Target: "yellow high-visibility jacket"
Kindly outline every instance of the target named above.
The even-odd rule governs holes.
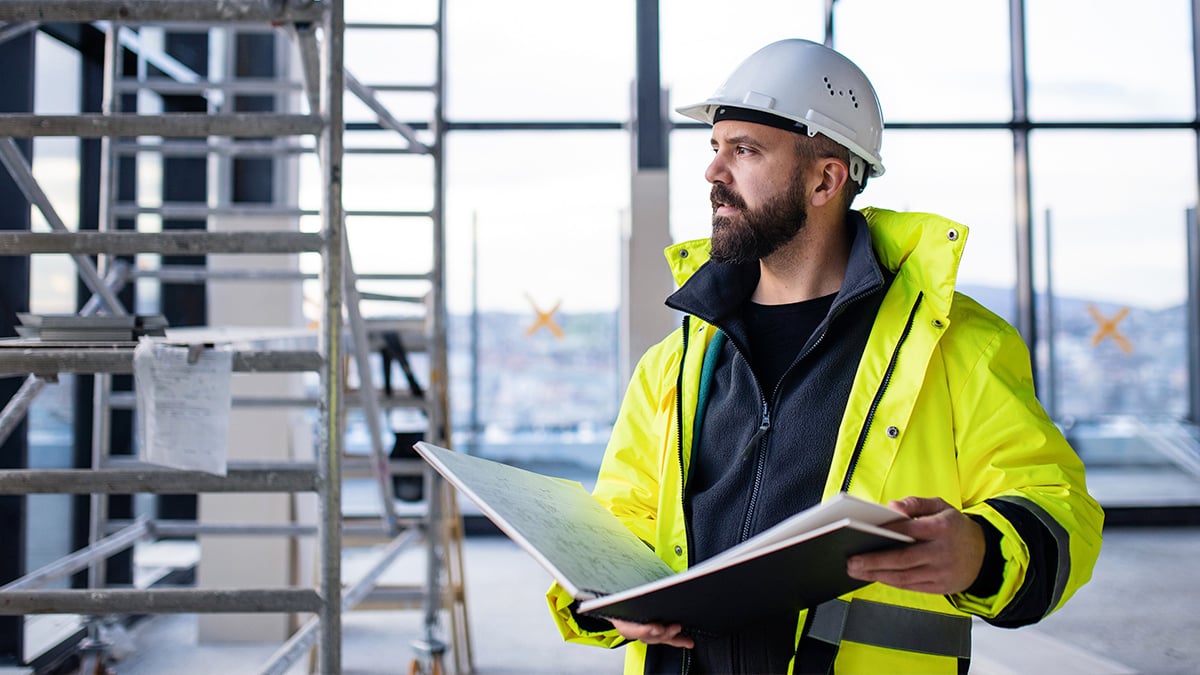
[[[862,611],[859,634],[842,636],[834,667],[838,673],[956,673],[960,662],[950,655],[932,655],[909,650],[880,619],[897,615],[870,611],[882,607],[903,612],[898,620],[920,631],[925,617],[983,617],[1004,625],[1005,610],[1021,602],[1021,592],[1036,574],[1053,578],[1051,598],[1042,616],[1055,611],[1089,580],[1101,545],[1102,509],[1087,493],[1082,463],[1035,398],[1028,349],[1013,327],[953,288],[968,228],[936,215],[864,209],[878,263],[896,275],[882,302],[852,385],[822,499],[838,493],[853,461],[849,493],[879,503],[908,496],[939,497],[968,514],[980,515],[998,530],[1004,563],[1003,582],[995,596],[939,595],[900,590],[875,582],[841,598]],[[692,316],[685,326],[645,352],[632,377],[600,470],[593,495],[677,571],[688,561],[682,491],[690,457],[700,376],[706,347],[718,329]],[[625,642],[615,631],[584,631],[569,608],[573,600],[555,584],[546,595],[553,615],[566,641],[612,647]],[[708,258],[706,239],[669,247],[665,254],[680,285]],[[1051,554],[1032,554],[1011,516],[1038,521],[1052,536]],[[642,674],[646,645],[636,642],[627,646],[625,674]],[[807,610],[799,616],[797,639],[805,623]],[[927,630],[938,630],[945,622],[931,621]]]

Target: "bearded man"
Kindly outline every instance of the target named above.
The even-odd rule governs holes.
[[[605,646],[627,645],[626,673],[964,673],[969,661],[971,615],[1008,628],[1034,623],[1055,610],[1089,579],[1100,545],[1102,511],[1086,490],[1082,464],[1035,399],[1027,347],[1011,326],[953,288],[967,228],[938,216],[849,207],[868,179],[884,172],[879,154],[882,120],[873,89],[859,69],[842,55],[814,42],[787,40],[769,45],[747,59],[711,99],[679,112],[712,124],[713,159],[706,171],[713,210],[712,239],[683,243],[666,250],[680,287],[665,303],[684,314],[682,327],[642,356],[628,389],[595,486],[594,496],[677,571],[705,560],[842,491],[885,504],[911,517],[893,527],[916,541],[897,549],[854,556],[846,562],[849,576],[871,583],[834,601],[757,620],[725,635],[691,635],[679,624],[641,624],[577,616],[566,593],[552,586],[549,601],[565,639]]]

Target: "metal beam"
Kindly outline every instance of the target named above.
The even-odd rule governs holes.
[[[39,24],[37,22],[25,21],[5,24],[0,26],[0,43],[2,43],[31,31],[37,29]]]
[[[94,561],[103,559],[128,548],[150,534],[149,521],[143,518],[116,532],[74,553],[59,559],[35,571],[0,588],[0,593],[16,590],[41,587],[45,584],[86,568]]]
[[[155,520],[148,523],[152,537],[191,538],[198,536],[247,536],[260,537],[265,536],[306,537],[320,534],[316,525],[293,524],[245,524],[199,523],[195,521]],[[385,526],[381,525],[343,525],[342,530],[343,534],[350,537],[368,537],[386,540],[396,536],[387,532]],[[416,528],[422,524],[423,518],[419,516],[410,516],[399,519],[404,528]],[[110,528],[122,528],[132,524],[127,520],[110,520],[108,524]]]
[[[659,0],[636,0],[636,48],[637,62],[635,84],[635,113],[634,140],[636,148],[636,159],[635,170],[650,169],[665,169],[668,164],[668,137],[665,107],[666,96],[661,86]]]
[[[132,255],[142,253],[197,255],[220,253],[295,253],[321,251],[322,235],[314,233],[279,231],[255,232],[218,232],[196,231],[144,232],[113,231],[107,232],[36,233],[6,231],[0,233],[0,255],[61,254],[85,254]]]
[[[118,217],[131,217],[144,214],[159,215],[169,219],[186,219],[203,220],[211,216],[220,216],[241,218],[262,217],[296,217],[321,214],[319,210],[275,205],[267,203],[261,204],[241,204],[226,206],[211,206],[205,203],[195,202],[176,202],[164,203],[158,206],[146,206],[134,203],[119,202],[113,205],[113,214]]]
[[[0,591],[0,615],[45,614],[79,614],[84,615],[253,612],[270,613],[315,612],[322,606],[321,598],[315,591],[307,589],[165,589],[161,590],[119,589],[111,590],[82,589],[74,590]]]
[[[345,87],[363,102],[375,115],[381,126],[397,132],[408,142],[411,150],[423,153],[430,153],[430,148],[416,138],[416,134],[413,128],[397,119],[379,100],[374,90],[363,84],[348,71],[345,71]]]
[[[29,376],[0,412],[0,445],[3,445],[10,435],[22,422],[32,403],[44,387],[46,380],[38,376]]]
[[[341,464],[345,427],[345,411],[342,398],[344,373],[343,312],[345,305],[343,263],[345,247],[345,217],[343,201],[344,157],[344,24],[345,20],[343,2],[332,0],[325,17],[319,61],[323,65],[318,100],[325,104],[319,109],[328,117],[318,143],[323,182],[322,188],[323,230],[326,246],[322,260],[321,283],[325,302],[320,324],[322,350],[325,357],[319,378],[326,403],[319,410],[318,477],[323,489],[319,491],[319,520],[322,530],[320,541],[321,558],[320,593],[325,600],[318,613],[320,639],[316,667],[319,672],[339,673],[342,666],[342,612],[333,600],[342,594],[342,483]],[[308,82],[310,98],[315,93],[314,82]],[[312,32],[303,30],[296,33],[301,37]]]
[[[1187,210],[1186,229],[1187,253],[1187,328],[1189,397],[1188,418],[1192,424],[1200,424],[1200,223],[1197,218],[1197,210],[1193,208]]]
[[[307,22],[320,21],[327,3],[310,0],[175,0],[166,1],[160,0],[0,0],[0,21],[21,21],[25,20],[74,22],[78,23],[105,20],[116,20],[126,23],[156,23],[180,21],[192,22],[201,21],[270,23],[283,22]]]
[[[177,156],[202,157],[211,154],[225,156],[258,156],[271,157],[312,153],[314,148],[294,143],[282,144],[272,141],[230,141],[226,139],[214,139],[207,143],[199,143],[195,141],[176,141],[166,140],[151,142],[114,142],[114,151],[120,155],[136,155],[140,153],[157,153],[167,156]]]
[[[0,376],[59,373],[90,373],[133,374],[133,361],[134,345],[81,348],[77,347],[67,348],[60,346],[42,347],[25,344],[0,348]],[[317,352],[305,350],[244,350],[233,353],[233,372],[316,372],[321,368],[322,358]]]
[[[198,113],[176,113],[159,115],[122,113],[108,115],[92,113],[73,115],[44,115],[24,113],[0,113],[0,136],[28,137],[43,136],[69,136],[81,138],[151,136],[186,137],[229,136],[264,137],[319,134],[323,126],[322,118],[318,115],[267,113],[232,113],[213,115]]]
[[[225,476],[195,471],[180,471],[164,469],[104,469],[6,470],[0,471],[0,495],[41,494],[166,494],[225,493],[279,493],[312,492],[318,489],[316,470],[313,464],[294,464],[261,469],[230,468]]]
[[[1032,354],[1037,352],[1038,337],[1033,280],[1033,225],[1031,170],[1027,103],[1028,97],[1028,84],[1026,57],[1024,0],[1010,0],[1010,45],[1014,175],[1014,220],[1016,244],[1016,326]]]

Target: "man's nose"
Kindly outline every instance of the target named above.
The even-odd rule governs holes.
[[[706,180],[710,183],[722,182],[727,184],[730,182],[729,175],[726,164],[720,153],[717,153],[712,160],[706,169],[704,175]]]

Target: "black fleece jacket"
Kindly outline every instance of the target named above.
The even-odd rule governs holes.
[[[764,391],[754,373],[748,338],[741,314],[759,279],[759,264],[729,265],[709,261],[666,301],[669,306],[698,317],[720,328],[727,338],[716,357],[717,361],[704,409],[698,413],[684,506],[688,522],[690,564],[698,563],[819,502],[831,463],[838,428],[857,368],[889,280],[881,270],[873,252],[865,218],[852,211],[846,234],[852,241],[845,279],[826,316],[817,326],[773,391]],[[734,634],[711,638],[699,637],[691,654],[689,673],[785,673],[793,652],[796,615],[764,618],[762,623]]]

